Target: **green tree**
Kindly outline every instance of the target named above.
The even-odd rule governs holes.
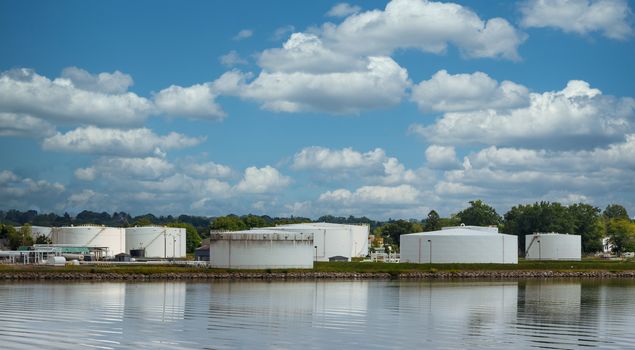
[[[569,206],[568,209],[574,226],[573,233],[581,236],[582,251],[586,253],[596,252],[602,250],[602,239],[605,234],[605,230],[602,218],[600,214],[600,209],[587,204],[580,203]]]
[[[437,212],[435,210],[431,210],[428,214],[424,224],[424,231],[434,231],[439,230],[442,228],[441,223],[441,219]]]
[[[609,219],[607,223],[607,235],[615,253],[620,254],[624,252],[631,251],[629,252],[635,251],[635,224],[626,219]]]
[[[385,238],[385,243],[392,244],[400,244],[400,237],[402,234],[406,234],[418,232],[422,232],[423,228],[420,223],[403,220],[398,220],[394,221],[391,221],[373,231]]]
[[[13,230],[8,232],[8,238],[10,249],[15,250],[21,246],[33,246],[33,240],[31,232],[31,225],[25,224],[18,230]]]
[[[495,210],[495,209],[484,203],[481,200],[469,201],[470,206],[456,214],[456,215],[464,225],[486,226],[491,225],[497,225],[501,222],[501,218]]]
[[[173,222],[167,224],[168,227],[183,228],[186,230],[186,253],[193,253],[195,249],[201,245],[202,240],[196,229],[192,224],[186,223]]]
[[[542,232],[574,233],[574,222],[568,208],[559,203],[541,202],[528,205],[520,205],[512,207],[504,216],[504,232],[518,236],[519,249],[524,253],[525,247],[525,235]]]
[[[220,230],[235,231],[246,230],[249,228],[241,218],[235,215],[229,215],[225,216],[218,217],[213,220],[210,226],[211,230]]]
[[[0,224],[0,239],[7,239],[11,236],[16,234],[14,226],[7,224]]]
[[[264,218],[254,215],[251,214],[241,217],[241,219],[249,229],[254,228],[261,227],[265,227],[271,225]]]
[[[617,204],[612,204],[607,206],[603,213],[603,216],[608,219],[630,219],[626,209],[622,206]]]

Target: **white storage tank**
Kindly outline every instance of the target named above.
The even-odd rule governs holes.
[[[125,252],[125,228],[120,228],[90,225],[81,225],[79,226],[56,227],[51,230],[51,236],[52,244],[59,245],[66,245],[82,247],[97,247],[106,248],[105,256],[111,257],[117,254]]]
[[[250,269],[285,268],[312,268],[314,248],[313,241],[313,235],[309,233],[300,233],[277,230],[250,230],[211,234],[210,241],[210,265],[215,268]]]
[[[448,227],[441,230],[401,235],[400,240],[400,261],[414,263],[493,263],[518,264],[517,244],[518,240],[517,236],[499,233],[496,227],[463,226]]]
[[[186,255],[186,230],[183,228],[179,228],[156,226],[143,226],[141,227],[130,227],[125,229],[126,233],[126,252],[134,257],[161,258],[184,258]],[[138,255],[141,251],[143,255]]]
[[[529,260],[581,260],[581,236],[555,233],[533,233],[535,234],[525,236],[525,258]]]
[[[320,223],[309,223],[282,225],[266,229],[280,230],[291,232],[313,233],[315,250],[313,253],[315,261],[329,261],[329,258],[339,256],[345,257],[350,261],[352,257],[364,257],[368,255],[368,247],[369,225],[350,225],[319,222]]]

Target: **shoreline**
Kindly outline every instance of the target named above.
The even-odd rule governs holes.
[[[243,271],[229,272],[174,272],[141,274],[143,273],[89,272],[66,271],[28,272],[23,271],[7,272],[0,272],[0,281],[143,281],[206,281],[221,280],[225,281],[240,280],[282,281],[287,280],[297,281],[318,280],[473,280],[477,279],[484,280],[551,279],[567,278],[580,279],[635,279],[635,271],[568,271],[534,270],[496,271],[455,271],[390,273],[384,272],[324,272],[302,271],[272,272],[247,272]]]

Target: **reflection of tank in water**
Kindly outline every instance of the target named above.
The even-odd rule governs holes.
[[[581,286],[580,282],[541,281],[539,280],[535,281],[529,280],[522,283],[519,288],[518,307],[526,317],[538,319],[542,321],[565,323],[579,320],[581,307]]]
[[[130,310],[133,314],[125,316],[129,318],[167,322],[184,319],[186,294],[186,282],[158,282],[156,283],[128,283],[125,296],[126,304],[135,305],[135,308]]]

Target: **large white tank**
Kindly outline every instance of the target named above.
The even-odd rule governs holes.
[[[534,234],[525,236],[525,258],[529,260],[581,260],[581,236],[555,233],[536,233]]]
[[[445,228],[438,231],[424,232],[401,235],[400,240],[400,261],[414,263],[495,263],[514,264],[518,263],[517,243],[518,237],[513,235],[500,234],[496,228],[467,226]]]
[[[68,245],[86,247],[99,247],[106,248],[105,256],[113,256],[117,254],[125,252],[125,229],[121,228],[110,227],[90,225],[82,225],[78,226],[57,227],[52,229],[51,234],[51,239],[53,244]]]
[[[266,230],[250,230],[211,234],[210,241],[210,263],[212,267],[221,268],[250,269],[283,268],[313,268],[313,235],[309,233],[300,233],[284,231]]]
[[[155,226],[144,226],[142,227],[130,227],[125,229],[126,233],[126,253],[131,254],[130,250],[145,250],[144,257],[153,258],[184,258],[186,255],[186,230],[183,228],[179,228]]]
[[[34,240],[38,238],[38,236],[43,236],[47,238],[50,238],[52,227],[38,226],[31,226],[31,235]],[[16,226],[14,230],[18,231],[23,227],[21,226]]]
[[[282,225],[266,229],[280,230],[285,231],[294,232],[313,233],[315,250],[313,253],[315,261],[328,261],[330,257],[341,256],[348,258],[350,262],[351,257],[364,257],[368,255],[368,245],[369,225],[353,225],[337,224],[320,222],[318,223],[309,223]]]

